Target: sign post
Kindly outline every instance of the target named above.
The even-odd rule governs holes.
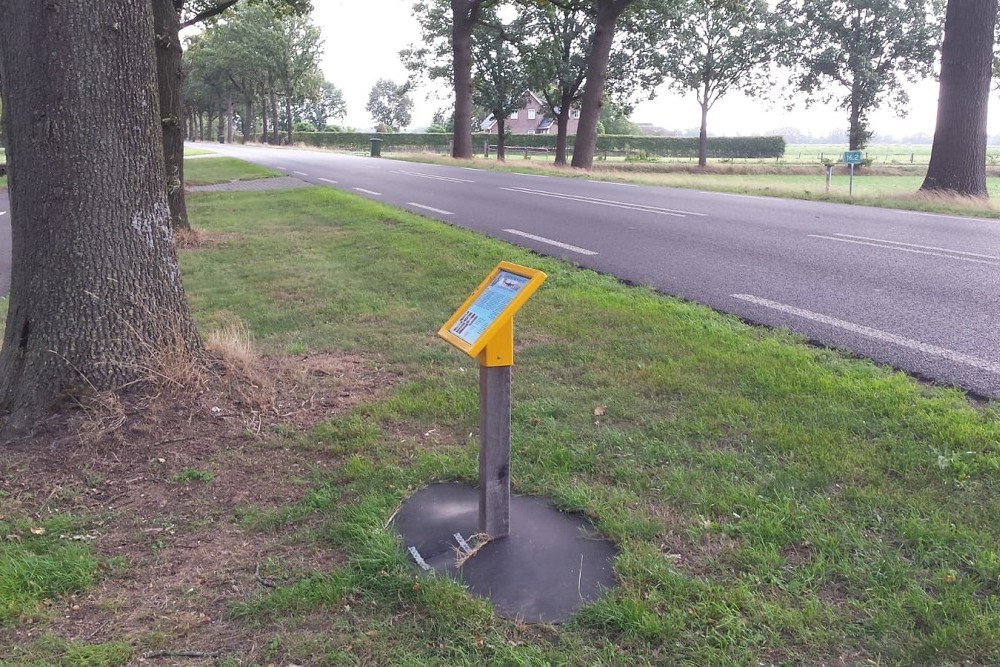
[[[479,359],[480,373],[479,531],[495,539],[507,536],[510,531],[510,463],[511,399],[511,367],[513,363],[513,316],[547,278],[544,272],[502,261],[437,332],[440,336],[470,356]]]
[[[853,151],[845,151],[843,154],[843,161],[850,166],[849,196],[853,196],[853,181],[855,165],[862,163],[862,151],[858,150]]]

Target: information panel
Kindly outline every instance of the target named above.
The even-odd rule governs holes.
[[[480,285],[477,289],[439,330],[440,336],[471,356],[477,355],[491,338],[500,330],[546,278],[544,272],[502,261]]]

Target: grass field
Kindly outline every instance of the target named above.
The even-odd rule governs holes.
[[[186,161],[184,170],[187,185],[206,185],[222,183],[237,180],[249,180],[282,176],[279,172],[231,158],[225,157],[210,157]]]
[[[862,664],[899,665],[1000,663],[1000,420],[995,406],[974,405],[959,391],[929,387],[899,373],[806,345],[793,334],[750,327],[732,318],[328,188],[265,193],[200,193],[189,197],[191,219],[209,241],[181,256],[190,301],[203,331],[236,316],[246,322],[260,348],[280,357],[336,352],[364,356],[370,368],[399,378],[389,393],[304,431],[282,424],[247,442],[248,451],[301,452],[304,461],[331,455],[337,464],[298,472],[297,495],[276,509],[244,506],[217,524],[245,532],[245,542],[275,540],[276,551],[245,566],[292,577],[255,591],[229,592],[228,624],[255,639],[234,646],[220,635],[221,656],[183,664],[423,665]],[[531,626],[503,620],[456,584],[415,573],[385,522],[412,490],[437,480],[475,480],[478,415],[476,364],[438,339],[433,332],[500,258],[544,269],[551,277],[517,318],[512,477],[516,492],[552,497],[563,509],[582,512],[619,545],[618,588],[562,626]],[[13,487],[0,493],[0,534],[21,536],[0,544],[0,641],[31,628],[32,639],[0,648],[0,664],[131,665],[141,648],[185,641],[161,628],[90,640],[51,632],[64,609],[139,573],[103,550],[102,516],[77,516],[70,488],[48,499],[22,497]],[[212,490],[228,471],[190,460],[169,482]],[[175,537],[164,533],[152,548],[168,550],[193,530],[168,514],[144,522],[174,521]],[[328,551],[331,564],[313,571],[296,563],[295,549]],[[97,598],[92,605],[127,609],[132,600]],[[95,537],[77,544],[56,537],[79,533]],[[194,587],[186,598],[196,607],[203,590]]]

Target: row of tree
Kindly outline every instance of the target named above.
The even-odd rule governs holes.
[[[695,92],[702,113],[700,164],[705,165],[708,112],[727,93],[738,90],[760,97],[775,89],[774,71],[782,71],[790,85],[783,87],[787,94],[805,94],[807,103],[835,101],[847,114],[849,149],[862,149],[871,136],[870,113],[885,105],[904,115],[908,102],[906,83],[931,75],[939,51],[942,59],[940,137],[938,153],[961,151],[978,165],[985,165],[985,114],[997,10],[995,0],[948,0],[946,21],[940,0],[702,0],[420,0],[412,6],[422,30],[423,44],[403,50],[400,55],[416,77],[448,81],[455,89],[455,157],[471,157],[472,105],[481,104],[497,118],[502,145],[503,119],[519,107],[524,89],[539,91],[558,126],[556,163],[566,164],[567,120],[572,106],[581,110],[572,159],[573,167],[591,167],[602,104],[610,98],[626,109],[631,101],[665,81],[680,92]],[[984,166],[974,175],[975,186],[940,172],[933,157],[926,187],[945,187],[976,195],[985,195]]]
[[[236,8],[187,41],[184,62],[185,69],[184,98],[189,137],[211,138],[214,130],[224,140],[230,140],[238,129],[248,141],[259,138],[266,143],[281,143],[283,131],[288,144],[297,125],[325,131],[330,120],[344,116],[346,105],[342,92],[324,77],[319,66],[322,50],[321,30],[306,16],[260,4]]]

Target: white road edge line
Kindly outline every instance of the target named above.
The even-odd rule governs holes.
[[[1000,257],[939,247],[914,244],[897,241],[853,235],[849,234],[836,233],[835,236],[840,237],[897,245],[927,250],[933,250],[948,253],[994,260],[1000,261]]]
[[[504,229],[505,232],[523,237],[581,254],[591,256],[599,254],[598,252],[589,250],[576,246],[564,243],[518,230],[514,229]]]
[[[452,212],[436,208],[424,205],[414,202],[407,202],[407,205],[432,212],[442,215],[454,215],[454,213]]]
[[[375,196],[381,196],[382,193],[373,191],[358,187],[354,187],[353,189],[359,192]]]
[[[304,172],[298,171],[293,171],[294,174],[302,176],[308,176],[308,174]]]
[[[326,183],[333,184],[338,184],[338,181],[320,177],[320,178],[317,179],[319,180]]]
[[[932,256],[973,263],[983,264],[991,266],[1000,266],[1000,262],[989,261],[978,259],[934,252],[912,248],[902,247],[880,243],[875,243],[821,235],[808,235],[809,237],[840,242],[892,250]]]
[[[733,294],[730,297],[751,303],[851,332],[870,338],[887,342],[903,347],[997,374],[1000,374],[1000,364],[994,363],[944,348],[900,336],[874,328],[868,327],[751,295]]]

